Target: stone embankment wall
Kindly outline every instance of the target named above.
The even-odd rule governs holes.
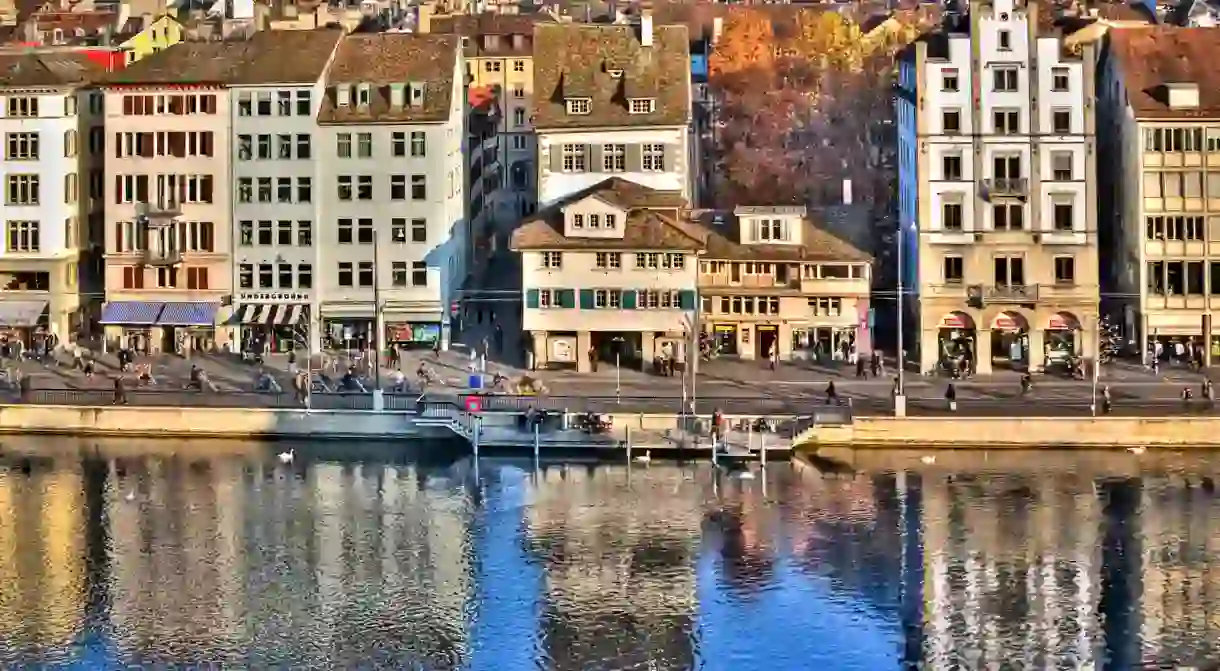
[[[798,449],[815,449],[819,447],[896,448],[925,447],[968,448],[1100,448],[1124,446],[1201,447],[1220,447],[1220,417],[1205,416],[1140,418],[1130,417],[1043,418],[1036,417],[978,418],[960,417],[857,417],[850,426],[816,427],[802,434],[796,441]]]

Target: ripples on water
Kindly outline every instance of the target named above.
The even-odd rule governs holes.
[[[589,670],[778,670],[883,671],[921,660],[931,669],[1126,669],[1153,663],[1192,663],[1217,659],[1219,513],[1207,463],[1159,465],[1138,481],[1113,470],[1128,458],[1047,467],[1046,455],[1008,456],[1008,465],[976,460],[914,469],[879,463],[854,479],[825,479],[773,464],[764,478],[746,482],[716,476],[710,465],[551,466],[536,474],[526,463],[484,461],[476,474],[468,460],[436,466],[334,459],[333,448],[301,446],[293,466],[276,463],[270,448],[227,444],[221,457],[208,445],[179,446],[188,452],[48,441],[6,448],[0,463],[0,666],[7,669],[232,668],[248,669]]]

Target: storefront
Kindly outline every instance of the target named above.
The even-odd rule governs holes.
[[[1025,369],[1029,363],[1029,325],[1023,316],[1015,312],[1002,312],[995,317],[991,326],[991,350],[993,366],[1006,367],[1012,369]]]
[[[165,305],[161,302],[149,301],[109,301],[104,304],[99,322],[104,328],[104,350],[116,350],[124,347],[141,354],[160,352],[162,343],[159,338],[154,338],[154,327]]]
[[[938,326],[938,340],[937,359],[939,367],[945,370],[961,370],[974,371],[976,362],[976,328],[973,319],[967,314],[960,312],[951,312],[943,316]]]
[[[206,302],[166,302],[156,321],[156,326],[160,327],[161,350],[185,355],[191,352],[214,350],[217,345],[216,318],[220,305],[216,303]]]
[[[17,301],[0,301],[0,338],[12,343],[19,340],[27,350],[38,350],[44,343],[49,334],[48,321],[48,311],[49,301]]]
[[[736,356],[738,353],[738,326],[735,324],[714,324],[712,331],[712,356]]]
[[[802,326],[792,328],[792,348],[793,358],[808,359],[820,361],[845,360],[856,345],[856,330],[851,327],[827,326]]]
[[[1044,343],[1045,366],[1066,366],[1081,353],[1079,340],[1080,324],[1074,315],[1060,312],[1051,316],[1046,325]]]
[[[779,349],[778,326],[773,324],[759,324],[755,326],[755,347],[754,351],[755,355],[758,359],[769,359],[778,357],[779,353]]]
[[[329,351],[362,351],[372,347],[375,331],[375,321],[371,318],[341,317],[323,318],[322,325],[322,348]]]
[[[387,346],[402,349],[434,349],[440,341],[441,335],[441,323],[415,323],[399,322],[393,323],[387,322],[385,326],[385,341]]]
[[[241,335],[240,339],[242,351],[258,353],[266,352],[277,353],[284,353],[295,350],[302,351],[309,351],[309,306],[304,304],[245,304],[238,307],[232,321],[241,326]]]

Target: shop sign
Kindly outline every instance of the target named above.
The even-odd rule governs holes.
[[[1071,319],[1060,314],[1055,314],[1050,317],[1047,328],[1050,330],[1076,330],[1076,325]]]
[[[731,333],[736,331],[736,327],[733,325],[717,324],[713,327],[715,332],[722,333]]]
[[[548,342],[549,356],[547,360],[558,363],[576,363],[575,343],[571,337],[557,336],[548,337]]]
[[[239,302],[285,302],[304,303],[309,302],[310,298],[309,294],[293,292],[275,292],[263,293],[239,293],[238,298]]]
[[[940,328],[949,329],[969,329],[970,325],[965,316],[958,313],[950,313],[941,318]]]

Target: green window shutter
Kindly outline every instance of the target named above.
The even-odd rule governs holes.
[[[638,292],[635,290],[623,290],[621,297],[621,309],[637,309],[637,300]]]
[[[580,292],[580,309],[594,309],[594,291],[591,289],[582,289]]]
[[[683,290],[679,292],[679,305],[682,310],[691,310],[695,309],[696,303],[696,292],[693,290]]]
[[[539,308],[539,289],[529,289],[526,293],[526,308],[536,309]]]
[[[575,300],[575,291],[571,289],[561,289],[559,292],[559,305],[563,308],[575,308],[576,305]]]

